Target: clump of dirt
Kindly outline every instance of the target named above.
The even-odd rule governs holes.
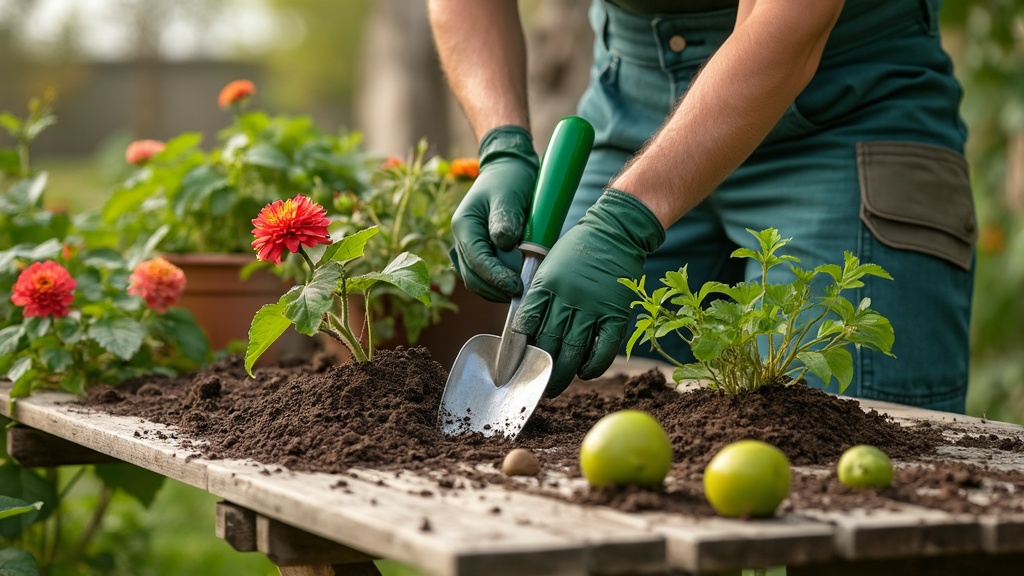
[[[610,505],[626,510],[660,509],[702,515],[711,513],[700,492],[701,472],[712,456],[727,443],[746,438],[760,439],[779,447],[794,465],[832,466],[844,449],[856,444],[873,444],[897,461],[931,455],[943,440],[939,427],[904,428],[883,414],[862,411],[858,403],[800,385],[770,388],[733,398],[707,388],[680,393],[669,387],[660,371],[650,371],[630,379],[620,376],[574,382],[560,397],[543,401],[515,442],[472,434],[449,437],[437,430],[437,414],[447,373],[424,348],[379,350],[372,363],[335,365],[319,360],[304,366],[262,368],[249,379],[239,357],[225,359],[189,377],[130,381],[116,388],[100,387],[90,391],[84,403],[100,411],[137,417],[178,427],[178,439],[205,457],[249,459],[294,470],[341,473],[352,467],[448,471],[453,475],[464,464],[488,463],[500,469],[504,456],[514,447],[530,448],[542,461],[541,487],[546,471],[578,476],[579,445],[587,431],[600,417],[620,409],[644,410],[655,416],[667,430],[673,443],[675,465],[663,490],[584,490],[572,497],[577,502]],[[795,488],[810,491],[805,502],[821,503],[822,486],[814,478],[797,481]],[[500,474],[477,473],[473,481],[503,483],[515,489],[528,489]],[[443,474],[439,482],[455,483]]]

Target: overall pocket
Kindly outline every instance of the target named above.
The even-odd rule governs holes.
[[[881,243],[894,248],[912,250],[938,257],[969,271],[972,266],[977,227],[966,159],[961,154],[943,147],[919,143],[878,141],[858,143],[856,150],[861,193],[860,218]]]

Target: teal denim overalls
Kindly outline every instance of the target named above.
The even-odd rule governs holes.
[[[963,152],[966,130],[958,114],[961,92],[939,38],[937,23],[938,0],[848,0],[826,46],[818,72],[757,150],[712,194],[668,231],[666,243],[648,259],[645,270],[650,288],[668,271],[687,265],[692,289],[711,279],[729,283],[760,278],[753,262],[729,258],[737,246],[756,247],[748,229],[778,228],[783,237],[794,238],[786,248],[807,269],[826,263],[842,264],[844,250],[886,269],[895,280],[868,278],[864,287],[847,295],[853,303],[870,297],[872,307],[891,320],[895,333],[894,358],[866,349],[854,350],[854,379],[845,394],[963,413],[968,375],[968,340],[976,227],[967,167]],[[579,102],[578,113],[596,127],[595,147],[566,225],[575,224],[611,179],[663,122],[698,70],[729,35],[735,21],[736,9],[684,14],[638,15],[601,0],[595,0],[589,13],[596,38],[590,84]],[[693,361],[684,342],[677,341],[670,347],[677,359]],[[769,282],[789,281],[790,271],[778,266]],[[821,388],[824,383],[809,374],[808,383]],[[834,380],[827,389],[838,391]]]

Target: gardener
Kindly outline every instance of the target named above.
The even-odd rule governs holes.
[[[938,38],[937,15],[940,0],[773,0],[595,0],[589,13],[596,37],[590,82],[577,111],[596,128],[595,146],[561,238],[544,261],[512,327],[530,336],[556,360],[548,394],[559,394],[575,374],[590,379],[606,371],[630,329],[632,293],[615,279],[647,276],[650,287],[668,271],[687,265],[691,287],[713,279],[731,284],[759,276],[744,260],[729,258],[734,249],[756,241],[745,231],[777,227],[804,268],[843,261],[844,250],[885,268],[896,280],[871,279],[851,300],[870,297],[872,307],[893,321],[896,359],[866,350],[854,351],[855,375],[848,394],[962,413],[968,373],[968,339],[975,223],[963,147],[966,133],[957,111],[962,93]],[[430,19],[445,72],[480,141],[480,175],[453,218],[457,267],[468,287],[492,301],[507,301],[523,287],[507,253],[520,239],[538,164],[528,128],[524,42],[515,1],[430,0]],[[785,266],[774,268],[772,282],[787,281]],[[690,362],[686,350],[671,350],[676,357]]]

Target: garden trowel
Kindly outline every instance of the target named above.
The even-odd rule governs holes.
[[[528,344],[525,336],[510,329],[523,296],[512,299],[501,336],[482,334],[470,338],[459,352],[446,383],[439,412],[439,426],[445,434],[457,434],[472,431],[488,436],[499,434],[511,439],[519,433],[536,407],[547,386],[554,361],[546,351]],[[535,187],[530,214],[519,249],[524,255],[521,277],[526,295],[541,261],[558,237],[593,145],[594,131],[589,123],[579,117],[567,117],[556,125],[543,158]]]

